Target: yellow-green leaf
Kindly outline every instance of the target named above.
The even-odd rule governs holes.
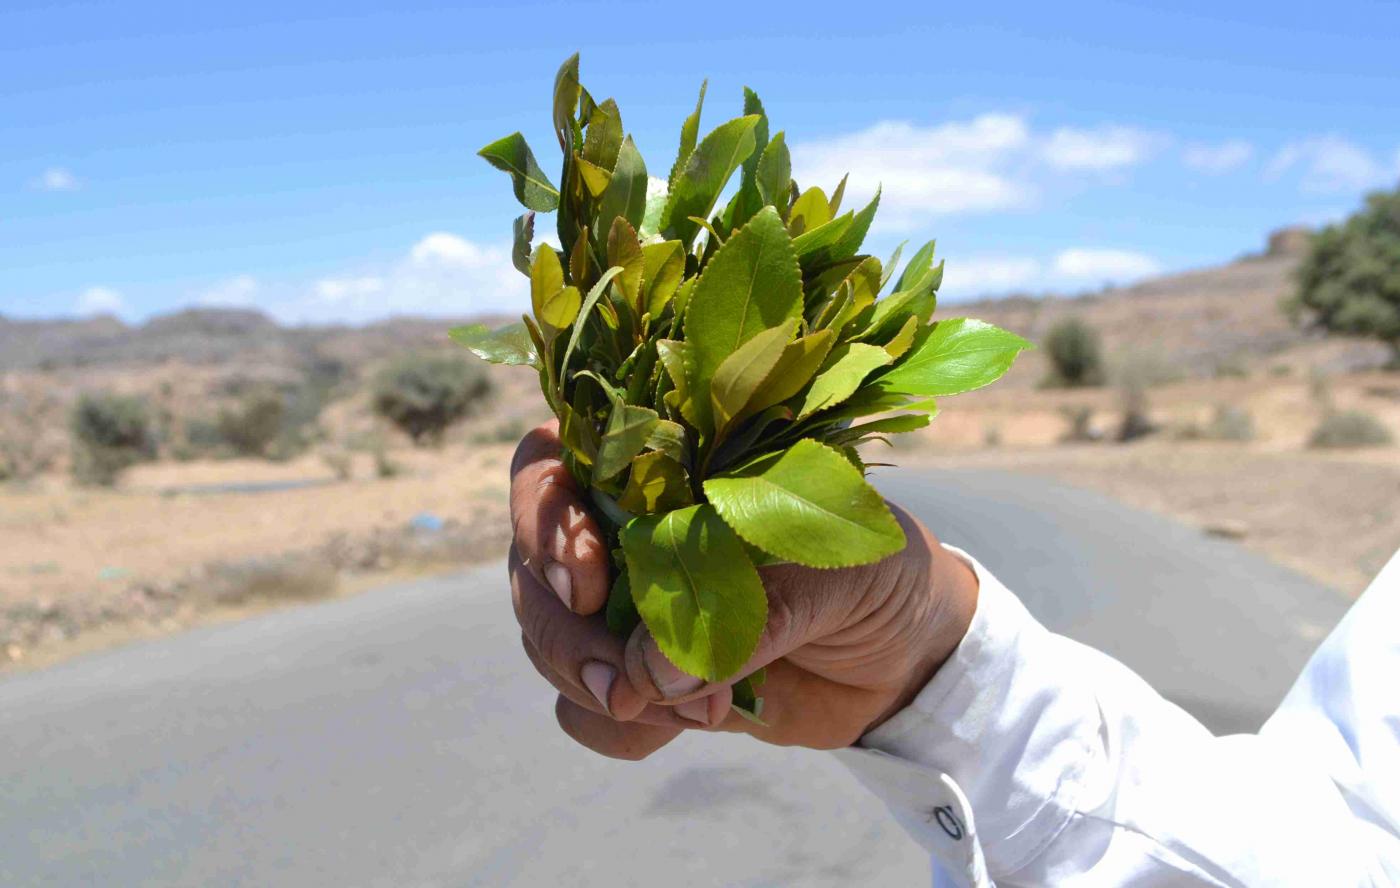
[[[994,381],[1006,372],[1021,351],[1032,347],[1031,343],[1014,334],[978,320],[959,318],[945,320],[921,331],[908,355],[895,367],[878,380],[879,387],[885,392],[924,396],[951,395],[975,389]]]
[[[550,245],[542,244],[535,252],[530,270],[531,288],[531,301],[534,314],[541,323],[556,329],[564,328],[571,320],[556,324],[545,315],[545,306],[558,295],[565,285],[564,271],[557,252]]]
[[[659,317],[680,284],[684,275],[685,255],[681,241],[673,240],[643,246],[644,268],[643,274],[644,300],[644,311],[654,318]]]
[[[807,393],[798,414],[799,420],[820,410],[838,405],[856,391],[864,379],[871,371],[891,363],[893,358],[882,347],[859,343],[852,343],[838,347],[828,358],[828,367],[817,376]]]
[[[900,551],[906,542],[903,531],[880,495],[865,481],[861,473],[836,450],[806,438],[785,451],[766,456],[734,470],[705,481],[704,492],[722,519],[745,540],[766,553],[811,567],[836,568],[874,562]]]
[[[754,130],[761,118],[757,115],[749,115],[726,122],[710,133],[691,154],[672,183],[662,219],[662,227],[669,237],[681,240],[688,248],[700,228],[690,217],[708,218],[720,193],[734,172],[753,151],[755,146]]]
[[[557,208],[559,201],[559,192],[541,169],[523,136],[516,132],[484,147],[477,153],[492,165],[510,175],[515,196],[528,209],[543,212],[550,212]]]
[[[694,503],[687,474],[681,464],[663,452],[652,451],[641,455],[633,459],[630,476],[618,502],[618,506],[636,515],[650,515],[685,507]]]
[[[635,518],[620,533],[635,605],[661,652],[679,669],[708,681],[723,681],[734,675],[754,653],[767,619],[767,599],[761,580],[738,537],[709,505],[696,505],[657,516]]]
[[[755,393],[773,371],[791,339],[798,323],[796,319],[789,319],[778,326],[762,331],[731,353],[716,369],[710,385],[711,404],[716,432],[713,440],[719,441],[734,419],[740,415]]]

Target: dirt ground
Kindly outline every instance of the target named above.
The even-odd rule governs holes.
[[[508,461],[521,419],[484,416],[479,430],[456,435],[442,450],[415,450],[401,444],[389,453],[399,474],[379,479],[369,454],[351,454],[348,478],[338,478],[334,465],[313,454],[284,464],[252,460],[164,462],[133,468],[112,492],[75,487],[56,473],[25,486],[0,485],[0,669],[34,667],[82,651],[319,597],[343,595],[404,573],[445,570],[504,550]],[[903,465],[992,468],[1050,476],[1220,533],[1351,595],[1358,594],[1400,543],[1400,446],[1320,452],[1306,448],[1308,433],[1328,410],[1362,408],[1384,421],[1400,441],[1400,376],[1378,372],[1314,376],[1257,369],[1244,378],[1195,379],[1148,388],[1148,411],[1158,433],[1130,445],[1111,442],[1123,411],[1119,389],[1039,390],[1030,365],[1005,385],[947,400],[930,430],[902,438],[878,459]],[[1253,429],[1248,441],[1211,440],[1211,417],[1222,406],[1247,414]],[[1074,412],[1084,412],[1093,442],[1065,443]]]

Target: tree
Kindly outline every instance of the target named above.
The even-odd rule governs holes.
[[[1053,326],[1045,338],[1044,345],[1052,366],[1051,371],[1044,384],[1050,387],[1074,387],[1100,385],[1103,381],[1103,371],[1100,339],[1097,332],[1091,325],[1077,318],[1066,318]]]
[[[375,411],[392,422],[411,437],[416,445],[438,442],[448,426],[468,415],[491,391],[490,382],[482,369],[462,359],[439,354],[423,353],[407,355],[384,368],[377,377],[374,386],[373,403]]]
[[[1297,294],[1289,306],[1296,314],[1306,314],[1311,324],[1332,332],[1375,337],[1390,346],[1396,363],[1400,363],[1400,190],[1370,194],[1363,209],[1340,224],[1328,226],[1313,236],[1310,250],[1299,269]]]
[[[239,454],[251,456],[265,456],[269,448],[283,431],[285,408],[283,399],[274,391],[264,390],[250,393],[237,406],[220,410],[217,423],[220,436]]]
[[[137,398],[102,393],[83,395],[74,407],[71,419],[71,431],[74,441],[73,472],[81,483],[108,486],[114,484],[120,473],[132,465],[155,458],[156,451],[155,440],[145,402]]]

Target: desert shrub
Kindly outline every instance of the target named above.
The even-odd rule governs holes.
[[[332,448],[321,452],[320,457],[322,462],[333,474],[338,481],[349,481],[353,476],[353,457],[348,451]]]
[[[1400,190],[1370,194],[1363,208],[1340,224],[1330,225],[1313,236],[1309,251],[1297,273],[1298,290],[1287,307],[1297,316],[1305,316],[1310,324],[1331,332],[1372,337],[1389,345],[1395,358],[1400,359]]]
[[[1123,414],[1116,438],[1121,442],[1129,442],[1157,432],[1159,428],[1151,421],[1147,395],[1147,385],[1140,380],[1130,378],[1124,382],[1121,391],[1121,399]]]
[[[282,434],[285,411],[284,402],[280,395],[270,390],[247,393],[235,406],[221,409],[217,421],[219,435],[237,454],[249,456],[266,456],[273,442]]]
[[[1044,383],[1047,387],[1071,387],[1100,385],[1103,381],[1103,363],[1099,333],[1089,324],[1078,318],[1068,318],[1057,323],[1048,333],[1044,340],[1043,345],[1051,363],[1051,370]]]
[[[1389,429],[1373,415],[1362,411],[1354,410],[1329,413],[1314,430],[1308,442],[1308,447],[1325,449],[1338,448],[1350,448],[1387,445],[1393,440]]]
[[[1092,427],[1093,409],[1088,406],[1072,406],[1068,405],[1061,407],[1060,413],[1070,426],[1060,440],[1064,443],[1078,443],[1096,441],[1100,437]]]
[[[416,445],[437,443],[450,425],[465,417],[490,394],[490,383],[483,369],[460,358],[436,354],[409,354],[386,367],[375,378],[373,393],[374,410],[409,435]]]
[[[1204,437],[1215,440],[1230,441],[1250,441],[1256,436],[1253,418],[1250,412],[1243,408],[1223,404],[1217,406],[1213,418],[1204,431]]]
[[[1221,379],[1233,378],[1238,379],[1245,379],[1249,377],[1248,367],[1241,358],[1234,356],[1218,360],[1213,369],[1214,378]]]
[[[73,472],[80,483],[106,486],[114,483],[121,472],[132,465],[155,458],[155,440],[145,402],[137,398],[101,393],[83,395],[73,409],[70,426],[73,442]]]

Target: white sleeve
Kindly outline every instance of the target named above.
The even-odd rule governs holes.
[[[1303,886],[1400,885],[1400,557],[1391,563],[1318,651],[1280,709],[1259,734],[1217,737],[1115,659],[1043,628],[1002,584],[969,556],[949,547],[975,570],[980,583],[978,607],[966,638],[912,704],[838,756],[884,801],[911,836],[934,854],[946,878],[959,885],[1152,885]]]

